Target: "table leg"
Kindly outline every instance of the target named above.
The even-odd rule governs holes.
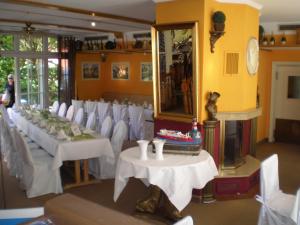
[[[89,181],[89,177],[88,170],[89,170],[88,161],[86,158],[84,161],[83,159],[83,166],[84,178],[84,182],[88,182]]]
[[[75,183],[78,184],[81,182],[80,167],[80,160],[77,160],[73,163],[75,163]]]
[[[181,213],[170,201],[168,197],[164,192],[163,195],[164,197],[163,212],[166,218],[173,220],[171,221],[177,221],[183,218],[182,214]]]
[[[161,196],[161,190],[158,186],[152,185],[150,185],[148,189],[149,190],[149,194],[145,199],[139,200],[137,201],[136,206],[136,210],[140,212],[142,212],[155,213],[155,212],[159,205],[159,203]]]

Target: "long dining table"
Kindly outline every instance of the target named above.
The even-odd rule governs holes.
[[[75,183],[69,184],[64,186],[65,190],[67,188],[89,184],[97,182],[97,181],[89,179],[88,168],[88,159],[92,158],[96,158],[104,156],[109,160],[115,160],[113,150],[109,139],[101,136],[97,133],[91,133],[92,138],[87,139],[71,140],[66,139],[62,140],[57,137],[57,135],[51,134],[44,128],[39,127],[38,124],[33,122],[33,120],[26,119],[21,113],[17,111],[13,111],[12,114],[13,120],[17,127],[33,141],[41,147],[51,155],[53,156],[53,163],[52,168],[55,169],[61,167],[64,161],[75,161]],[[81,178],[80,167],[80,160],[83,160],[83,179]]]

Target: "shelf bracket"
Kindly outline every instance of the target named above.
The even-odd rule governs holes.
[[[223,31],[210,31],[210,39],[211,53],[214,53],[214,49],[216,41],[222,36],[226,33]]]

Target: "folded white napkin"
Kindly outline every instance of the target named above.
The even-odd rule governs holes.
[[[86,129],[82,132],[85,134],[92,134],[96,132],[91,129]]]
[[[64,129],[63,131],[62,129],[58,131],[56,138],[60,140],[65,140],[69,138],[70,137],[66,135],[64,131]]]

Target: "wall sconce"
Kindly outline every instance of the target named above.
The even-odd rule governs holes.
[[[212,16],[213,26],[213,30],[210,31],[210,37],[211,53],[214,53],[214,47],[216,42],[219,38],[225,34],[224,30],[225,28],[225,22],[226,18],[225,14],[221,11],[216,11]]]
[[[101,62],[105,62],[107,58],[107,55],[103,53],[101,53],[100,56]]]

